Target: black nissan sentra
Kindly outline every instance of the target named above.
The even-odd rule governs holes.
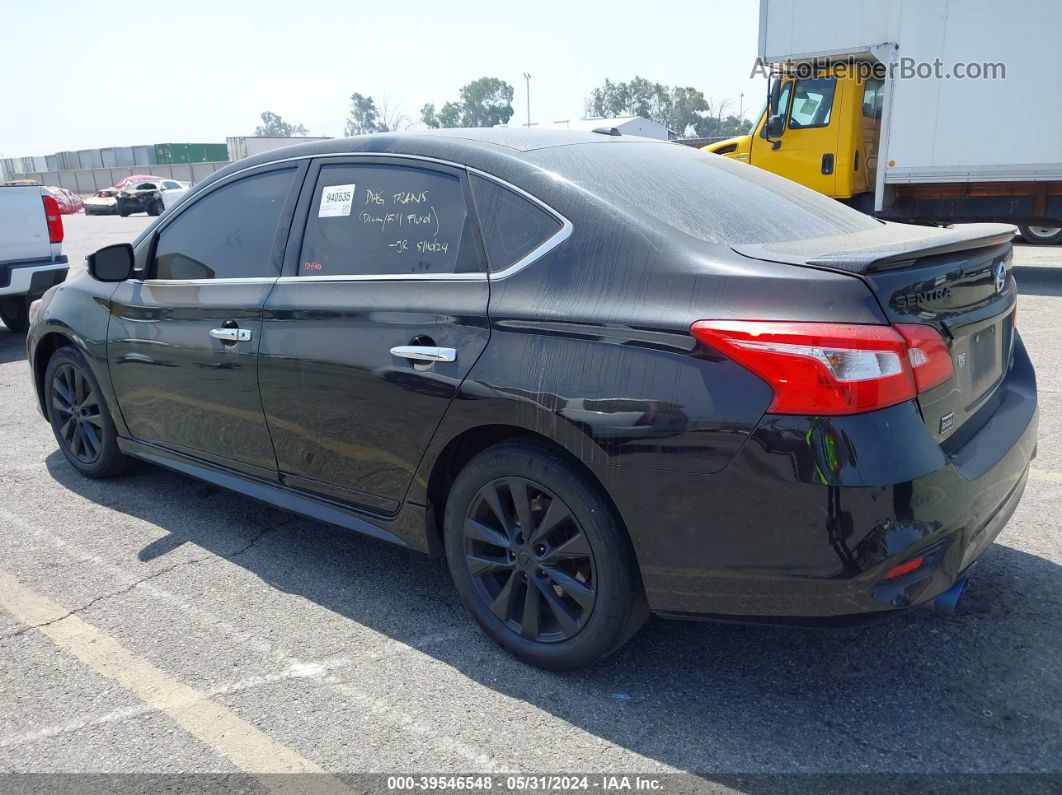
[[[107,246],[88,258],[88,271],[51,290],[35,305],[28,345],[39,402],[70,465],[91,478],[115,476],[140,458],[312,518],[446,559],[460,596],[487,633],[519,658],[546,668],[573,668],[598,661],[629,639],[650,614],[807,624],[852,624],[924,604],[952,607],[973,564],[997,536],[1021,497],[1036,446],[1037,410],[1034,370],[1017,331],[1010,226],[980,224],[941,229],[883,223],[767,172],[680,145],[609,134],[558,131],[455,130],[438,133],[377,135],[294,146],[234,163],[204,181],[130,245]]]

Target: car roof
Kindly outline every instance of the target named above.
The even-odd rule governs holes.
[[[521,153],[571,145],[614,145],[619,143],[642,142],[667,143],[662,141],[632,136],[617,136],[583,131],[498,128],[455,128],[396,133],[377,133],[297,144],[272,150],[237,161],[222,171],[235,168],[240,169],[296,158],[353,153],[407,154],[446,159],[457,163],[489,168],[490,162],[510,160]]]

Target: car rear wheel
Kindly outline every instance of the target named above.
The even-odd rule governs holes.
[[[1062,227],[1029,225],[1031,226],[1020,226],[1019,231],[1022,238],[1026,243],[1037,245],[1050,245],[1062,243]]]
[[[164,203],[159,199],[153,199],[147,209],[147,214],[151,216],[160,216],[164,210]]]
[[[18,334],[24,333],[28,330],[29,322],[29,307],[30,301],[28,297],[19,295],[0,299],[0,318],[9,331]]]
[[[545,447],[531,441],[504,443],[480,453],[460,471],[447,498],[444,533],[449,568],[463,601],[486,632],[511,653],[530,664],[551,669],[573,669],[596,663],[616,650],[640,628],[649,614],[627,534],[601,489],[577,467]]]
[[[113,420],[99,385],[83,356],[71,347],[64,347],[55,353],[49,362],[45,376],[45,397],[49,420],[60,449],[68,461],[84,475],[94,478],[106,478],[123,473],[134,461],[119,450]]]

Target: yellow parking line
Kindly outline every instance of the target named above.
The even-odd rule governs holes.
[[[1062,473],[1061,473],[1033,468],[1030,471],[1030,477],[1033,479],[1053,482],[1062,483]]]
[[[186,731],[208,745],[243,771],[254,774],[322,773],[322,769],[293,750],[273,739],[226,707],[176,680],[149,662],[136,656],[108,635],[51,600],[32,591],[11,574],[0,570],[0,606],[22,623],[35,628],[53,641],[61,650],[74,656],[88,667],[134,693],[147,704],[172,718]],[[263,778],[261,782],[270,788],[288,789],[291,781]],[[338,780],[332,779],[335,786],[322,788],[348,791]],[[320,791],[325,782],[319,779],[313,782],[313,791]]]

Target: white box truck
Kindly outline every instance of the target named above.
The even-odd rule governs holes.
[[[705,148],[770,170],[884,218],[926,223],[994,220],[1017,223],[1028,242],[1062,242],[1062,137],[1059,133],[1062,95],[1062,74],[1053,63],[1062,24],[1062,3],[1055,0],[893,0],[817,0],[760,0],[759,68],[772,73],[766,106],[750,134],[711,145]]]

